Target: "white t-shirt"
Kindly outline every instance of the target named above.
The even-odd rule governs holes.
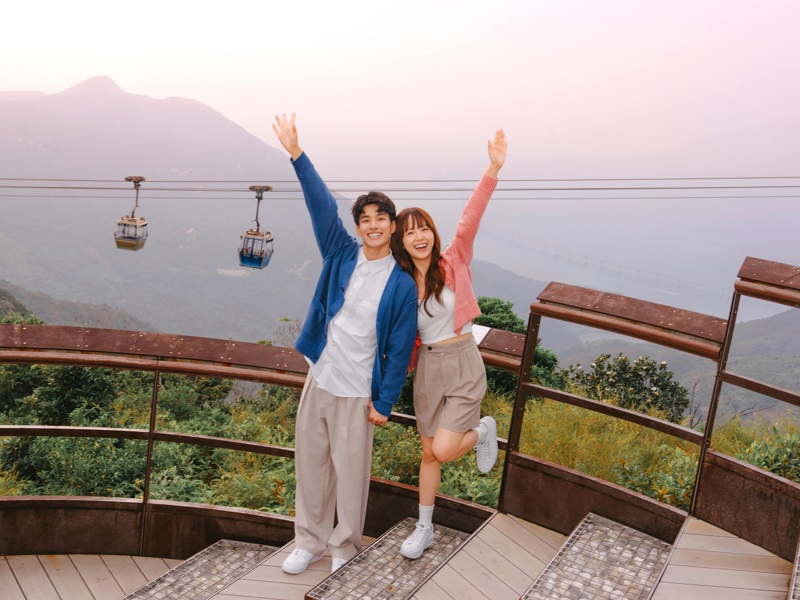
[[[441,301],[437,301],[434,295],[425,304],[420,299],[418,311],[418,326],[421,342],[425,344],[432,344],[446,340],[456,336],[454,329],[455,291],[444,285],[441,296]],[[468,321],[462,328],[461,334],[472,332],[472,321]]]
[[[327,343],[316,363],[310,363],[310,370],[320,388],[336,396],[347,397],[371,397],[372,374],[377,346],[377,312],[383,292],[396,262],[391,254],[383,258],[371,261],[367,260],[362,247],[359,251],[356,266],[347,286],[342,307],[329,324],[327,335]]]

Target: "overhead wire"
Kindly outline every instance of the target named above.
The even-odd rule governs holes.
[[[800,183],[775,185],[771,181],[800,180],[800,176],[728,176],[720,177],[608,178],[533,179],[503,179],[496,189],[494,201],[565,201],[630,200],[642,201],[739,199],[762,200],[800,197],[800,194],[764,195],[729,194],[725,195],[640,195],[644,192],[723,190],[757,190],[800,189]],[[97,179],[57,179],[0,177],[0,190],[17,191],[13,193],[0,192],[0,198],[19,199],[130,200],[131,187],[121,180]],[[340,194],[358,192],[379,187],[385,192],[416,195],[427,194],[426,201],[464,200],[463,197],[446,197],[446,195],[472,192],[474,179],[414,179],[354,180],[326,180],[332,192]],[[248,189],[253,181],[225,180],[150,180],[143,183],[142,190],[147,200],[231,200],[231,195],[241,195],[242,199],[253,200],[253,191]],[[593,263],[596,268],[627,271],[713,289],[715,286],[624,266],[615,262],[570,252],[568,254],[578,260]],[[563,183],[578,184],[588,182],[704,182],[708,181],[730,182],[771,182],[751,185],[736,185],[732,183],[713,185],[581,186],[541,187],[541,183]],[[297,201],[302,193],[296,180],[274,180],[269,183],[274,187],[268,195],[270,201]],[[586,192],[580,196],[541,196],[545,192]],[[603,192],[641,192],[635,195],[597,195]],[[69,192],[120,192],[114,195],[75,194]],[[52,190],[52,192],[21,194],[22,190],[39,191]],[[511,231],[507,226],[491,223],[496,227]],[[242,187],[216,187],[241,183]],[[560,248],[552,247],[548,250],[561,254]],[[388,187],[384,184],[397,184],[405,187]],[[212,193],[230,195],[226,196],[207,196]],[[337,188],[335,184],[355,184],[359,186],[345,185]],[[215,187],[188,187],[192,184]],[[275,187],[277,183],[291,187]]]

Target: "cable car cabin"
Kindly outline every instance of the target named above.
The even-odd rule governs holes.
[[[147,220],[141,217],[136,217],[126,216],[119,219],[117,223],[117,227],[114,236],[117,248],[135,251],[140,249],[144,246],[147,236]]]
[[[273,238],[270,232],[266,232],[258,230],[249,230],[241,236],[241,243],[239,249],[240,266],[262,269],[269,264],[273,251]]]

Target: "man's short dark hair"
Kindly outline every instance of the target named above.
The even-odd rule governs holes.
[[[375,204],[378,206],[378,212],[387,213],[392,221],[396,221],[396,209],[392,200],[386,195],[381,192],[370,191],[366,194],[359,196],[355,201],[352,206],[351,212],[353,216],[356,225],[358,225],[360,217],[364,212],[366,205]]]

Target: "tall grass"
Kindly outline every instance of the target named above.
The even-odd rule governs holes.
[[[696,468],[698,448],[673,437],[642,426],[578,407],[544,399],[530,399],[527,405],[520,442],[520,450],[524,453],[620,485],[662,501],[685,509],[689,507]],[[664,417],[655,413],[651,416]]]

